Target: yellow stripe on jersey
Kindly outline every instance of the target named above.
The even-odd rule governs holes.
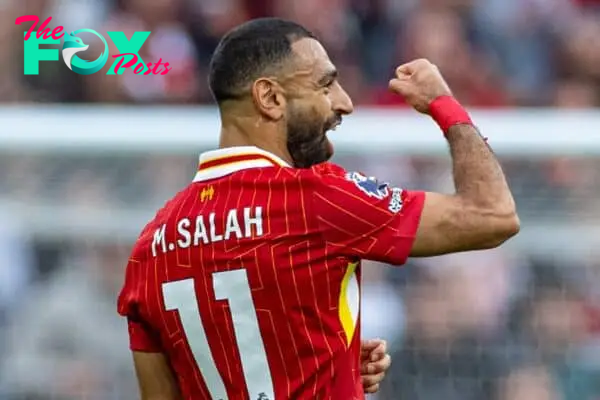
[[[347,346],[349,346],[351,342],[355,331],[358,318],[359,306],[360,302],[357,278],[355,272],[359,262],[354,263],[349,263],[342,281],[339,300],[339,318],[347,339]]]

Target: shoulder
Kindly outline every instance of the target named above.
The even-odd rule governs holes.
[[[166,202],[156,212],[153,218],[148,221],[140,233],[134,246],[130,257],[133,259],[138,259],[144,254],[147,249],[147,245],[154,239],[154,236],[159,228],[180,211],[185,204],[194,202],[194,196],[198,197],[199,190],[194,183],[191,183]]]
[[[315,174],[319,174],[323,175],[330,176],[344,177],[347,172],[344,168],[334,163],[329,162],[325,162],[317,165],[311,168]]]
[[[346,176],[347,172],[344,168],[336,164],[328,162],[318,164],[309,168],[301,169],[295,169],[296,176],[302,181],[311,183],[315,185],[321,185],[325,182],[332,181],[344,180]]]
[[[346,172],[341,166],[331,163],[323,163],[307,168],[293,168],[289,167],[275,168],[268,168],[262,169],[259,175],[252,177],[245,177],[244,182],[260,189],[262,186],[268,184],[269,191],[275,191],[285,187],[286,190],[314,190],[325,185],[331,184],[329,180],[343,180],[345,176]]]
[[[313,167],[305,174],[314,179],[315,187],[321,187],[325,190],[329,191],[339,189],[346,191],[356,192],[365,196],[377,199],[382,199],[388,196],[390,186],[388,182],[379,181],[376,177],[369,176],[359,171],[348,171],[339,165],[332,163],[323,163]]]

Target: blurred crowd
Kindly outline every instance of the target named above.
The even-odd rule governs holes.
[[[222,33],[251,17],[275,15],[293,19],[307,26],[321,38],[341,72],[341,80],[358,106],[403,107],[402,101],[387,92],[387,83],[395,66],[414,57],[427,57],[439,66],[460,101],[478,107],[551,106],[563,108],[583,108],[600,106],[600,0],[49,0],[6,0],[0,3],[0,63],[0,101],[7,103],[76,103],[203,104],[212,102],[205,82],[208,59]],[[107,220],[135,232],[143,226],[130,227],[126,216],[140,212],[149,218],[157,207],[189,182],[196,168],[196,148],[187,156],[165,155],[29,153],[24,148],[20,153],[0,151],[0,400],[105,400],[137,398],[125,323],[116,313],[116,295],[122,282],[123,270],[134,237],[102,235],[100,223]],[[577,237],[564,237],[564,248],[557,248],[540,258],[539,252],[514,252],[511,248],[412,261],[402,269],[364,263],[363,336],[387,338],[395,362],[377,400],[600,400],[600,258],[594,248],[573,259],[559,256],[577,243]],[[165,76],[106,76],[103,72],[84,77],[71,72],[62,63],[42,62],[39,75],[23,76],[22,26],[14,26],[14,18],[28,14],[54,18],[49,27],[64,25],[69,31],[84,28],[99,30],[153,31],[140,54],[146,60],[166,60],[174,68]],[[526,227],[599,223],[598,157],[546,157],[531,159],[521,156],[502,159]],[[336,154],[336,162],[410,188],[449,191],[453,187],[447,158],[360,154]],[[98,229],[75,234],[67,226],[84,221],[98,221]],[[90,41],[90,59],[102,51]]]
[[[65,102],[206,103],[211,101],[206,84],[206,71],[209,58],[219,39],[226,31],[249,18],[274,15],[295,20],[313,30],[323,42],[340,70],[342,82],[358,105],[401,106],[402,101],[388,92],[387,84],[395,67],[401,63],[419,57],[428,58],[439,66],[458,98],[466,104],[485,107],[524,106],[589,107],[598,105],[600,89],[600,19],[597,13],[600,2],[595,0],[204,0],[5,0],[0,27],[0,61],[4,67],[0,83],[0,101]],[[129,72],[116,79],[99,72],[90,76],[77,76],[57,62],[43,62],[39,76],[22,76],[23,31],[30,26],[14,26],[15,17],[27,14],[39,15],[42,21],[49,16],[53,17],[50,27],[64,25],[68,31],[89,27],[100,32],[115,30],[153,32],[139,54],[147,61],[167,60],[174,69],[164,76],[136,76]],[[86,53],[91,58],[97,57],[101,50],[95,43]]]
[[[402,316],[375,323],[365,330],[365,334],[374,334],[375,329],[397,339],[393,346],[394,370],[385,384],[379,399],[518,400],[595,400],[600,398],[600,360],[597,311],[591,310],[589,300],[598,290],[589,280],[586,285],[583,280],[594,279],[598,266],[573,263],[568,269],[560,267],[550,259],[526,259],[501,249],[433,258],[418,262],[414,260],[400,271],[376,266],[364,270],[367,275],[386,274],[385,279],[367,280],[363,312],[372,321],[375,313],[385,307],[394,292],[401,293],[397,307],[403,310]]]

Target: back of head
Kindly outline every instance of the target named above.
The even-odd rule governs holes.
[[[261,18],[249,21],[233,29],[222,38],[211,59],[209,70],[209,87],[217,103],[221,104],[225,101],[239,98],[246,94],[255,80],[262,76],[274,74],[292,54],[292,44],[298,40],[305,38],[315,38],[312,33],[300,25],[293,22],[277,18]]]

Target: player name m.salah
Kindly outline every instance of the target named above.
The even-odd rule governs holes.
[[[179,219],[176,223],[176,237],[171,241],[167,240],[167,233],[172,231],[165,222],[154,233],[152,245],[152,253],[155,258],[159,252],[175,251],[176,247],[183,249],[195,246],[217,242],[224,240],[258,237],[263,235],[263,222],[262,207],[246,207],[242,209],[231,209],[218,217],[214,211],[205,216],[201,214],[194,217],[187,217]]]

